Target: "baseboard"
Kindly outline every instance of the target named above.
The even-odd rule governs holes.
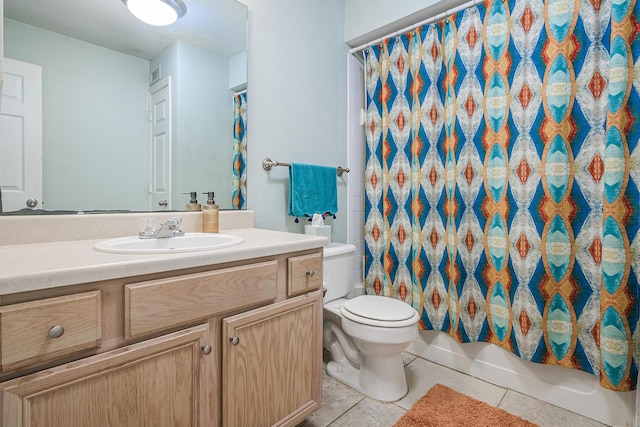
[[[543,365],[525,361],[497,346],[485,343],[475,343],[461,344],[456,342],[446,333],[431,331],[421,331],[419,337],[409,345],[407,352],[497,385],[504,387],[583,415],[609,425],[618,427],[639,427],[638,422],[637,408],[639,397],[637,392],[613,392],[600,386],[596,377],[587,373],[558,366]]]

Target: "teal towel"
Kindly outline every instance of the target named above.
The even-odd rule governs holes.
[[[338,211],[337,204],[337,169],[334,167],[320,166],[304,164],[292,163],[289,172],[289,193],[288,214],[292,216],[307,216],[312,217],[314,213],[334,215]]]

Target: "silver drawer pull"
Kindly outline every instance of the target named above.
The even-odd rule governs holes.
[[[51,338],[58,338],[64,334],[64,329],[62,326],[58,325],[54,326],[49,330],[48,336]]]
[[[203,353],[203,354],[208,355],[211,353],[212,349],[212,347],[208,345],[204,346],[202,346],[201,349]]]
[[[240,341],[239,337],[235,336],[229,339],[233,346],[238,345]]]
[[[311,271],[307,271],[306,273],[309,277],[313,277],[315,274],[315,270],[309,270]]]

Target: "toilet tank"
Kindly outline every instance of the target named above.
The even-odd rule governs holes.
[[[323,285],[327,290],[323,300],[324,303],[345,297],[349,294],[353,287],[353,275],[355,246],[348,244],[336,243],[332,243],[324,248],[323,271]]]

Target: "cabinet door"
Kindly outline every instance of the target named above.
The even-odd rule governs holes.
[[[278,425],[295,426],[321,406],[321,369],[322,347],[321,334],[322,298],[320,290],[301,296],[225,319],[223,323],[223,426],[228,427],[254,427]]]
[[[61,426],[69,427],[100,426],[152,426],[156,427],[197,426],[206,424],[199,419],[199,404],[203,395],[199,372],[206,357],[201,347],[209,344],[209,325],[201,325],[127,347],[87,358],[0,384],[2,391],[2,426],[28,427]]]

